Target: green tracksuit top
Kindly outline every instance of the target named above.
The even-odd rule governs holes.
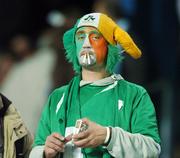
[[[153,138],[155,142],[160,143],[160,139],[159,137],[155,110],[152,102],[148,94],[144,88],[135,84],[129,82],[123,79],[117,81],[110,85],[102,86],[87,85],[79,87],[80,77],[76,76],[68,85],[57,89],[50,95],[48,100],[42,113],[35,139],[34,146],[40,145],[44,145],[46,140],[47,136],[54,132],[58,132],[63,135],[65,135],[65,129],[68,127],[73,127],[77,119],[83,118],[85,117],[103,126],[119,127],[131,133],[139,133],[146,136]],[[107,150],[100,146],[96,148],[87,148],[82,150],[84,157],[93,158],[109,158],[111,157]]]

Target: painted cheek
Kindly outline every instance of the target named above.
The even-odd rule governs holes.
[[[100,37],[100,39],[99,39],[96,41],[95,41],[92,39],[90,39],[90,42],[93,48],[96,53],[97,61],[97,63],[103,63],[106,57],[107,53],[107,43],[104,38]]]
[[[78,57],[79,55],[79,54],[82,48],[84,41],[80,41],[76,40],[76,52]]]

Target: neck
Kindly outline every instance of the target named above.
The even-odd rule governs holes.
[[[110,75],[109,74],[105,69],[103,69],[96,71],[90,70],[83,68],[82,69],[82,79],[85,81],[89,81],[93,82],[104,78]]]

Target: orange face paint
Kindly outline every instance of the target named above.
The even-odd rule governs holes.
[[[95,33],[91,33],[93,34],[90,34],[89,39],[90,43],[92,46],[96,54],[97,63],[103,63],[106,57],[107,53],[107,43],[103,36],[102,35],[98,33],[99,34]]]

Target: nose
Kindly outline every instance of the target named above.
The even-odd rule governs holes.
[[[90,45],[89,37],[87,35],[84,41],[83,47],[84,49],[88,49],[92,48],[91,43]]]

